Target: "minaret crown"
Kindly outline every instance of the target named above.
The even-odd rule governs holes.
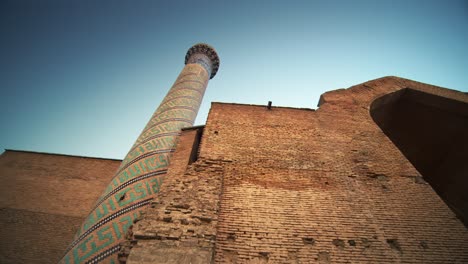
[[[199,43],[192,46],[187,52],[185,59],[185,64],[192,63],[200,64],[202,66],[207,70],[211,80],[215,76],[218,70],[220,62],[218,55],[213,47],[207,44]]]

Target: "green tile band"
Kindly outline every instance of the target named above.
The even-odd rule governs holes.
[[[91,212],[79,229],[60,263],[98,263],[102,261],[109,263],[118,263],[117,255],[119,248],[119,244],[124,238],[126,232],[133,222],[158,194],[168,167],[171,156],[175,149],[181,128],[192,126],[196,116],[209,80],[215,76],[219,66],[219,59],[215,50],[207,44],[196,44],[189,49],[185,58],[185,66],[172,87],[122,162],[113,179],[97,201]]]

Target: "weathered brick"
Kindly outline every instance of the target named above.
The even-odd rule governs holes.
[[[189,219],[203,220],[203,211],[212,220],[175,224],[155,220],[149,216],[135,228],[156,231],[171,227],[199,240],[196,244],[176,245],[169,250],[157,244],[140,244],[131,253],[132,263],[146,263],[138,259],[147,257],[158,262],[153,254],[164,254],[164,258],[182,260],[182,249],[214,251],[214,261],[218,263],[349,263],[364,262],[369,263],[468,262],[468,233],[466,228],[433,189],[439,187],[429,184],[409,161],[405,151],[395,144],[374,121],[372,115],[389,115],[377,111],[372,103],[381,96],[408,88],[467,104],[468,98],[466,94],[395,77],[385,77],[346,89],[328,92],[321,96],[318,110],[274,107],[270,110],[265,106],[213,103],[203,133],[198,161],[187,167],[187,162],[170,165],[178,174],[172,174],[164,189],[161,203],[168,204],[176,197],[189,205],[192,211]],[[400,102],[398,98],[389,98],[385,103]],[[201,241],[208,235],[208,242],[216,242],[211,246]],[[158,208],[151,208],[148,215],[156,214]],[[467,119],[462,112],[457,122]],[[181,204],[178,200],[171,208]],[[166,208],[161,206],[159,214]],[[182,182],[188,183],[180,188]]]

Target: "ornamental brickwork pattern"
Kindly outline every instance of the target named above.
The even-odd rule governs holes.
[[[197,44],[189,50],[187,63],[172,87],[124,159],[111,182],[93,207],[91,212],[79,229],[62,260],[63,263],[97,263],[104,260],[111,263],[118,263],[117,253],[128,229],[159,192],[170,161],[170,158],[176,147],[181,128],[192,126],[196,116],[209,80],[216,72],[211,69],[218,69],[219,61],[215,51],[206,44]],[[191,56],[197,56],[196,62],[191,60]],[[216,61],[212,62],[210,58],[216,57]]]

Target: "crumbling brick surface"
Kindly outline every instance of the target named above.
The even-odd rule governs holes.
[[[385,77],[346,89],[326,93],[321,97],[318,110],[274,107],[270,110],[265,106],[213,103],[203,133],[198,161],[187,167],[187,161],[171,163],[171,169],[179,171],[168,176],[162,188],[158,201],[134,227],[133,239],[138,242],[129,256],[129,263],[160,263],[164,262],[185,263],[303,263],[468,263],[468,232],[466,228],[401,152],[372,120],[370,113],[371,103],[380,96],[406,88],[414,89],[468,103],[466,94],[395,77]],[[186,146],[191,144],[180,142],[174,157]],[[201,217],[208,217],[211,221],[203,221]],[[207,257],[213,252],[214,258]]]
[[[152,203],[151,208],[147,209],[142,217],[133,227],[127,241],[125,241],[120,254],[120,261],[130,263],[210,263],[213,255],[218,219],[219,196],[222,189],[222,175],[225,164],[230,162],[223,160],[216,160],[200,159],[193,163],[188,165],[196,137],[196,130],[182,132],[176,151],[171,158],[171,162],[161,190],[156,200]]]
[[[320,108],[316,111],[275,107],[268,111],[267,107],[216,103],[212,104],[202,143],[201,156],[205,158],[233,160],[225,168],[223,188],[217,235],[215,260],[219,263],[354,263],[358,262],[375,263],[462,263],[468,261],[468,231],[434,191],[374,122],[369,113],[370,104],[379,96],[407,87],[467,102],[467,96],[461,93],[394,77],[387,77],[356,86],[349,89],[330,92],[322,96]]]

